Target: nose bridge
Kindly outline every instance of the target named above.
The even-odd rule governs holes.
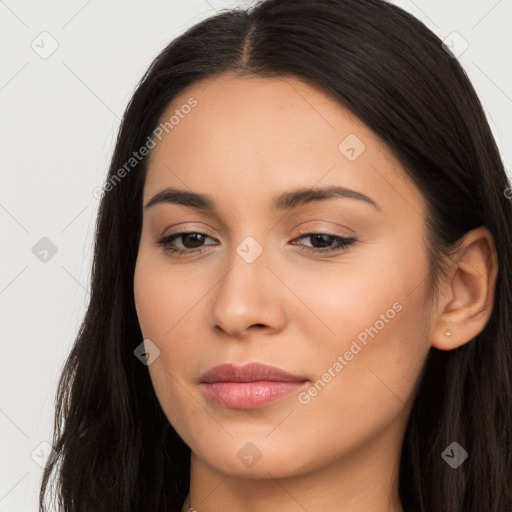
[[[263,246],[263,241],[259,242],[252,236],[246,236],[241,242],[234,246],[226,265],[226,269],[216,289],[211,310],[211,318],[214,325],[220,326],[223,330],[232,334],[239,333],[253,324],[263,324],[270,327],[275,327],[279,319],[279,307],[277,303],[276,288],[270,281],[276,277],[267,269],[268,255]]]

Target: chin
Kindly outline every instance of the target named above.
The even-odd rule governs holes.
[[[283,478],[303,474],[311,470],[314,465],[313,457],[309,457],[299,446],[285,445],[285,441],[277,439],[271,442],[263,436],[259,439],[251,436],[238,436],[233,439],[226,440],[226,444],[220,443],[217,439],[204,443],[204,446],[199,446],[197,451],[193,448],[194,453],[217,471],[239,478]],[[212,450],[212,446],[216,446],[216,450]],[[320,460],[317,465],[321,466]]]

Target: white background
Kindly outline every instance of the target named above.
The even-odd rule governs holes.
[[[132,0],[101,2],[97,0],[47,1],[0,0],[0,145],[1,157],[0,220],[1,224],[0,319],[1,358],[0,367],[0,512],[36,511],[42,470],[30,455],[43,441],[51,441],[56,387],[61,368],[73,342],[87,305],[95,218],[99,202],[91,193],[105,178],[120,119],[135,86],[155,56],[175,37],[221,8],[249,3],[197,0],[137,2]],[[470,45],[459,58],[482,101],[508,171],[512,157],[512,0],[401,0],[395,2],[418,18],[443,39],[456,30]],[[58,252],[44,264],[31,251],[42,237],[50,238]],[[57,50],[44,60],[30,45],[50,50],[52,38],[59,44]],[[52,36],[39,36],[44,30]]]

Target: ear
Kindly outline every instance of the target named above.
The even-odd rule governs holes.
[[[442,350],[451,350],[457,348],[470,341],[484,329],[492,313],[494,302],[495,287],[498,270],[498,260],[493,237],[486,227],[480,227],[468,232],[462,239],[462,245],[457,254],[451,257],[452,262],[447,275],[448,279],[444,280],[440,287],[437,316],[431,336],[431,343],[433,347]]]

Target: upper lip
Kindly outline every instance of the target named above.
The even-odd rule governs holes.
[[[279,368],[254,362],[240,366],[236,366],[230,363],[222,364],[211,368],[200,377],[200,381],[203,383],[228,382],[247,382],[268,381],[291,382],[298,382],[307,381],[306,377],[294,375]]]

